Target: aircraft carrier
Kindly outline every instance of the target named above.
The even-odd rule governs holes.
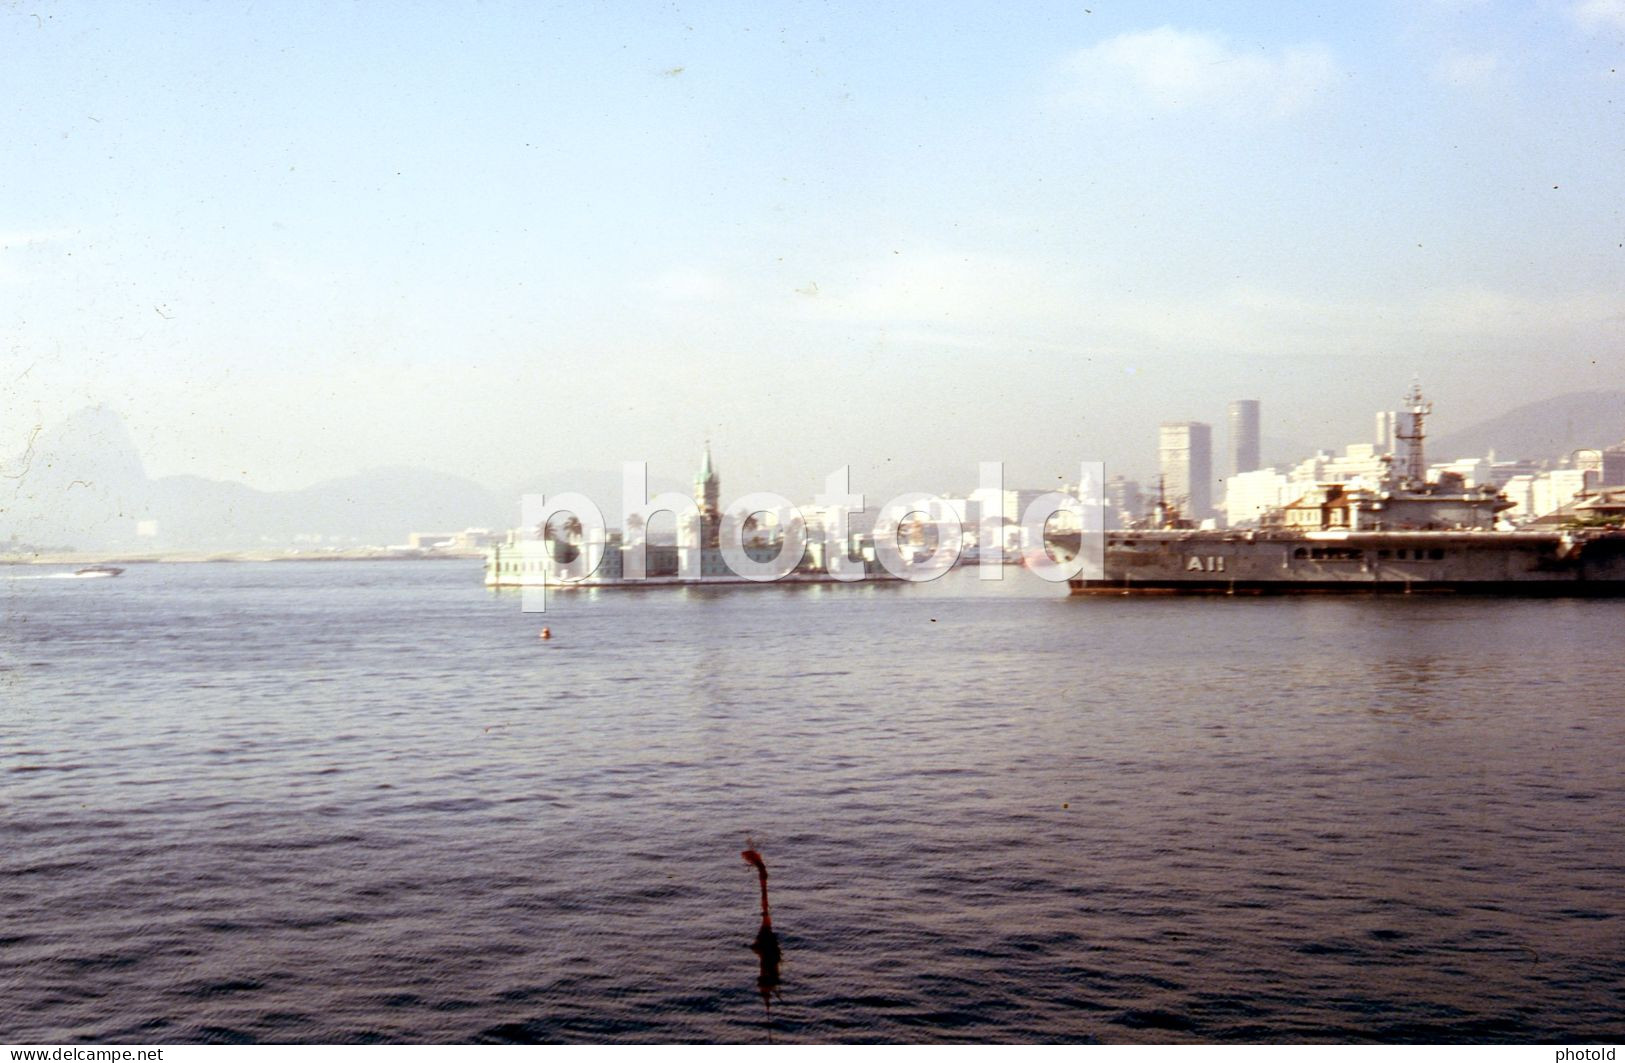
[[[1191,530],[1164,500],[1160,500],[1145,528],[1105,533],[1104,566],[1098,577],[1069,580],[1071,593],[1088,595],[1305,594],[1322,593],[1625,596],[1625,532],[1617,520],[1590,527],[1556,522],[1511,531],[1498,516],[1512,505],[1494,486],[1468,486],[1461,476],[1448,473],[1428,482],[1423,454],[1423,422],[1432,407],[1413,389],[1397,437],[1403,445],[1400,461],[1387,460],[1377,481],[1315,485],[1256,530]]]

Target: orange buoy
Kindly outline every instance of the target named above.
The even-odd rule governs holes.
[[[548,640],[552,638],[550,628],[544,626],[539,633],[539,638],[543,640]]]

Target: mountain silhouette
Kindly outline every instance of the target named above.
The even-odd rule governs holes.
[[[1482,457],[1492,450],[1502,460],[1527,459],[1557,462],[1581,448],[1602,448],[1625,441],[1625,391],[1595,391],[1567,394],[1522,405],[1496,417],[1427,441],[1427,451],[1431,460],[1441,461],[1464,457]]]
[[[133,439],[116,413],[99,407],[84,410],[36,433],[24,451],[0,469],[0,545],[48,550],[229,550],[377,546],[403,543],[411,531],[451,531],[471,527],[503,528],[517,523],[518,501],[460,476],[412,468],[380,468],[291,491],[265,492],[237,483],[186,475],[149,479]]]
[[[84,409],[57,424],[36,429],[22,453],[0,470],[0,541],[12,538],[43,547],[110,545],[134,533],[136,522],[149,506],[149,482],[138,451],[122,420],[113,412],[99,407]]]

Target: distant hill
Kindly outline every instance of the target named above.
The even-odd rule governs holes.
[[[471,480],[450,474],[405,467],[390,467],[371,470],[275,496],[283,513],[294,515],[305,534],[333,528],[363,544],[403,543],[409,531],[455,531],[469,527],[504,528],[517,523],[517,516],[498,494]],[[284,522],[283,534],[302,534]]]
[[[136,521],[148,505],[149,483],[139,454],[120,417],[100,407],[85,409],[53,426],[41,427],[22,452],[0,469],[0,543],[12,537],[37,546],[108,545],[133,532]]]
[[[295,546],[378,546],[403,543],[411,531],[453,531],[472,526],[498,529],[517,524],[518,502],[463,477],[410,468],[383,468],[325,482],[297,491],[263,492],[242,484],[187,476],[148,478],[137,449],[121,419],[109,410],[86,409],[37,434],[25,451],[0,468],[0,543],[47,549],[212,550],[278,549]]]
[[[501,497],[507,514],[501,527],[517,526],[523,495],[538,494],[550,497],[568,492],[583,494],[597,505],[609,526],[618,527],[622,519],[622,493],[621,470],[572,469],[544,475],[514,486]],[[691,486],[651,473],[648,478],[647,489],[651,496],[667,492],[675,492],[687,496],[693,491]]]
[[[476,526],[500,531],[520,524],[522,494],[580,492],[597,502],[612,527],[620,522],[620,470],[563,470],[504,491],[493,491],[467,478],[417,468],[393,467],[373,469],[293,491],[265,492],[242,484],[187,475],[149,479],[136,446],[121,419],[111,411],[92,407],[38,432],[25,451],[0,467],[0,549],[26,547],[45,550],[220,551],[395,545],[404,543],[411,532],[450,532]],[[688,493],[684,484],[652,475],[649,491]]]
[[[156,547],[166,549],[237,549],[319,545],[376,546],[404,543],[411,531],[454,531],[469,527],[503,528],[512,522],[495,494],[473,481],[451,475],[409,468],[381,468],[287,492],[262,492],[240,484],[188,476],[169,477],[152,481],[148,517],[157,523]]]
[[[1568,394],[1523,405],[1495,418],[1427,441],[1429,459],[1437,461],[1483,456],[1492,449],[1500,459],[1560,460],[1580,448],[1601,448],[1625,441],[1625,391],[1600,391]]]

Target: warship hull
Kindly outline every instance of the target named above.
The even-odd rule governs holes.
[[[1625,596],[1625,533],[1454,531],[1211,532],[1173,530],[1107,533],[1103,570],[1098,578],[1075,578],[1068,584],[1075,595],[1123,595],[1458,594],[1500,596]]]

